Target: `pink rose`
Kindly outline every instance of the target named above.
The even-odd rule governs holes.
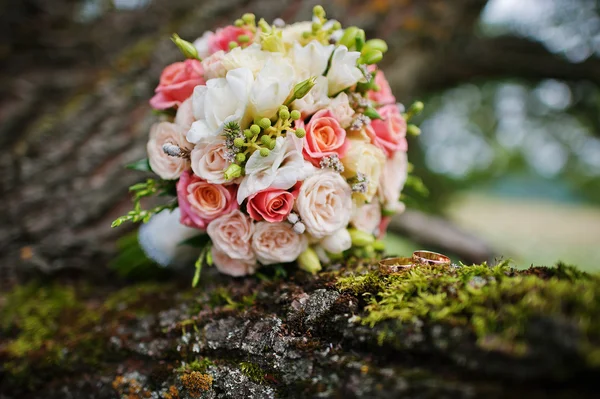
[[[248,197],[247,212],[254,220],[261,221],[265,220],[270,223],[281,222],[286,219],[292,209],[299,190],[297,189],[292,192],[279,189],[266,189],[266,190],[258,192]],[[297,183],[296,187],[300,188]]]
[[[390,216],[383,216],[379,225],[379,231],[376,238],[380,239],[384,238],[386,234],[387,230],[388,227],[392,219]]]
[[[181,104],[177,110],[174,122],[176,125],[180,126],[186,130],[186,134],[190,130],[191,126],[195,120],[193,113],[192,98],[190,97]]]
[[[315,113],[305,128],[306,132],[305,141],[303,152],[305,158],[316,166],[319,166],[320,161],[324,156],[338,155],[341,160],[349,149],[349,143],[346,137],[346,132],[335,118],[332,112],[326,108]],[[304,127],[304,123],[300,121],[296,123],[296,127]]]
[[[156,93],[149,103],[154,109],[161,110],[181,105],[187,99],[192,95],[193,91],[196,86],[205,84],[202,65],[200,61],[188,59],[188,60],[171,64],[164,69],[161,75],[159,84],[155,91]]]
[[[238,209],[236,209],[218,218],[208,225],[207,233],[211,239],[213,246],[225,254],[229,258],[242,261],[248,264],[256,262],[256,256],[252,248],[252,238],[255,231],[255,227],[251,219]]]
[[[220,216],[228,213],[237,208],[236,196],[237,186],[233,185],[227,186],[209,183],[186,170],[181,176],[177,186],[177,192],[178,202],[181,212],[181,223],[187,226],[201,229],[205,229],[209,223]]]
[[[211,251],[212,257],[214,264],[219,271],[224,274],[235,277],[239,277],[247,275],[254,274],[259,265],[253,260],[248,261],[240,259],[235,259],[230,257],[226,253],[215,246],[212,246]]]
[[[220,29],[217,29],[215,33],[208,38],[208,45],[209,53],[212,54],[220,50],[222,50],[226,52],[230,50],[229,43],[231,42],[235,42],[241,45],[242,44],[239,40],[238,37],[242,35],[248,36],[250,40],[248,43],[252,42],[253,35],[252,31],[241,27],[236,27],[231,25]]]
[[[295,261],[306,249],[308,245],[308,241],[306,236],[295,232],[292,225],[286,222],[280,223],[259,222],[255,226],[255,232],[252,239],[252,247],[259,261],[264,265],[269,265],[277,263],[285,263]]]
[[[375,71],[371,70],[372,73],[375,73],[375,82],[379,89],[380,90],[376,91],[372,90],[368,92],[368,98],[373,101],[379,106],[394,104],[396,103],[396,99],[392,92],[391,88],[383,72],[379,70]]]
[[[400,113],[396,105],[387,105],[378,109],[379,114],[382,116],[383,120],[376,119],[372,120],[371,125],[366,129],[367,133],[371,137],[375,144],[383,150],[387,157],[391,157],[396,151],[407,151],[407,142],[406,138],[407,124],[405,120]]]

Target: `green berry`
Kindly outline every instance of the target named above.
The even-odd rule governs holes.
[[[237,19],[234,24],[234,25],[238,27],[242,27],[245,23],[242,19]]]
[[[244,135],[247,139],[251,139],[254,135],[252,131],[249,129],[245,129],[244,131]]]
[[[243,163],[246,159],[246,157],[244,153],[237,153],[236,155],[236,159],[238,163]]]
[[[266,157],[270,154],[270,150],[267,148],[261,148],[260,150],[260,154],[262,157]]]
[[[272,150],[274,149],[276,145],[276,141],[275,140],[271,140],[268,145],[268,147],[271,151]]]
[[[295,135],[299,138],[304,138],[306,134],[306,133],[305,129],[301,128],[297,128],[295,131]]]
[[[261,135],[260,141],[265,145],[270,145],[268,144],[272,141],[271,138],[267,135],[263,135],[262,137]]]
[[[289,111],[287,110],[289,110],[287,106],[285,105],[281,105],[279,109],[279,112],[283,110]]]
[[[238,43],[234,41],[230,41],[228,45],[230,49],[232,49],[238,47]]]
[[[290,112],[286,109],[281,109],[278,114],[280,119],[284,120],[288,120],[290,117]]]
[[[262,129],[266,129],[270,127],[271,126],[271,122],[269,118],[262,118],[258,123],[258,124]]]
[[[259,134],[261,130],[259,126],[255,124],[253,124],[250,128],[250,129],[254,136]]]
[[[250,39],[248,35],[242,35],[238,36],[238,42],[243,43],[247,43],[251,40]]]
[[[247,13],[242,16],[243,23],[244,22],[248,24],[251,24],[255,22],[255,15],[251,13]]]
[[[332,27],[332,30],[335,31],[336,31],[342,28],[342,26],[340,22],[339,21],[335,21]]]
[[[234,145],[239,148],[243,147],[245,143],[245,140],[243,138],[239,137],[234,139]]]
[[[317,16],[318,17],[325,17],[325,12],[324,8],[320,5],[316,5],[313,9],[313,15]]]
[[[322,24],[318,22],[313,22],[312,25],[312,31],[315,32],[319,31],[322,27]]]
[[[298,110],[294,110],[292,111],[291,111],[290,115],[293,121],[298,120],[299,120],[301,116],[301,114]]]

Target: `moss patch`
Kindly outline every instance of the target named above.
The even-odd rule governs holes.
[[[592,316],[600,313],[600,278],[581,272],[574,268],[560,264],[554,268],[532,268],[521,271],[511,268],[507,262],[496,266],[480,265],[453,267],[442,267],[420,266],[390,275],[382,275],[377,271],[337,278],[337,289],[365,297],[367,304],[361,322],[366,325],[373,326],[389,320],[405,323],[421,320],[427,322],[460,325],[470,328],[477,337],[479,346],[486,349],[507,351],[514,355],[525,354],[527,349],[526,329],[531,318],[558,319],[576,327],[581,336],[579,349],[590,365],[596,367],[600,366],[600,319]],[[393,341],[394,333],[383,330],[378,338],[380,344]]]

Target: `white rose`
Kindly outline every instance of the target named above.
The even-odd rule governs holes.
[[[259,73],[251,89],[249,99],[249,108],[251,116],[257,118],[265,117],[269,118],[273,117],[279,108],[285,101],[290,94],[296,82],[293,68],[287,60],[283,59],[272,58]]]
[[[195,120],[193,113],[193,109],[192,98],[190,97],[183,102],[179,107],[176,114],[174,122],[176,124],[188,131]]]
[[[185,129],[182,127],[173,123],[166,122],[162,122],[153,125],[150,132],[150,137],[147,146],[147,150],[150,166],[155,173],[163,179],[168,180],[178,179],[183,171],[187,170],[189,166],[188,160],[182,157],[176,157],[168,155],[164,152],[163,147],[165,144],[169,144],[178,146],[184,150],[191,150],[191,145],[185,140]]]
[[[348,249],[352,246],[352,242],[350,234],[346,228],[342,228],[331,235],[327,236],[321,240],[320,245],[328,252],[332,254],[339,254]]]
[[[399,201],[400,195],[406,181],[408,173],[408,162],[406,152],[399,151],[394,153],[392,157],[386,160],[383,172],[380,179],[378,189],[378,197],[384,209],[391,212],[399,213],[403,211],[405,207],[403,203]]]
[[[285,263],[295,261],[302,252],[307,248],[308,244],[306,236],[295,233],[291,224],[284,222],[276,223],[260,222],[255,225],[255,232],[252,239],[252,247],[259,261],[264,265],[268,265],[278,263]]]
[[[293,65],[299,80],[305,80],[312,76],[321,76],[327,67],[328,62],[335,45],[329,45],[325,46],[315,40],[313,40],[305,46],[302,46],[299,42],[295,42],[291,56],[292,54]]]
[[[225,155],[227,150],[225,141],[222,137],[218,137],[211,140],[204,140],[197,143],[191,153],[191,168],[196,175],[210,183],[215,184],[224,184],[229,182],[225,177],[224,171],[231,163],[225,159]]]
[[[254,232],[254,226],[250,218],[237,209],[230,213],[214,220],[207,226],[207,232],[211,239],[213,246],[224,253],[229,257],[233,259],[245,261],[249,263],[254,262],[256,258],[251,246],[251,239]]]
[[[196,143],[203,139],[214,137],[220,134],[225,124],[234,121],[240,123],[246,112],[248,97],[254,79],[251,71],[244,68],[239,68],[228,72],[226,78],[209,79],[205,85],[196,86],[192,97],[194,116],[196,120],[187,134],[188,142]]]
[[[237,196],[237,200],[240,205],[245,198],[257,192],[270,188],[274,188],[286,190],[292,187],[298,181],[302,181],[315,172],[315,168],[308,162],[304,160],[302,153],[302,140],[297,138],[294,134],[288,134],[285,138],[281,137],[276,138],[276,147],[271,151],[267,157],[262,157],[258,151],[255,151],[248,160],[245,166],[245,175],[238,189]]]
[[[292,108],[301,112],[304,117],[310,116],[319,110],[325,108],[329,105],[331,100],[328,95],[328,85],[327,78],[323,76],[319,76],[316,80],[315,85],[303,98],[295,100],[292,104]]]
[[[331,61],[331,66],[328,72],[327,76],[329,84],[329,95],[333,95],[336,94],[360,81],[363,82],[367,82],[363,74],[360,69],[356,66],[358,58],[360,57],[360,52],[354,51],[348,51],[347,47],[343,45],[339,45],[334,52]]]
[[[223,50],[219,50],[210,56],[206,58],[202,61],[202,65],[204,73],[205,80],[208,80],[216,78],[225,78],[228,71],[224,66],[222,61],[225,56],[225,52]]]
[[[351,220],[352,225],[359,230],[363,231],[370,234],[377,234],[381,221],[382,217],[380,204],[375,202],[367,204],[355,207]]]
[[[193,44],[197,51],[200,58],[203,59],[209,56],[210,54],[208,43],[210,37],[214,35],[214,33],[210,31],[205,31],[203,35],[199,38],[195,40]]]
[[[312,32],[312,21],[304,21],[288,25],[282,29],[282,39],[284,43],[290,47],[295,43],[302,40],[302,34],[305,32]]]
[[[259,73],[264,67],[269,60],[276,56],[273,53],[262,50],[260,44],[253,44],[244,48],[238,46],[227,53],[222,57],[221,64],[224,69],[228,71],[240,68],[245,68],[251,70],[254,77],[257,77]]]
[[[235,277],[239,277],[247,275],[254,274],[258,267],[257,261],[249,261],[231,258],[224,252],[213,246],[211,250],[212,257],[214,264],[219,271],[224,274]]]
[[[338,173],[328,170],[324,170],[315,174],[303,181],[296,203],[298,211],[308,233],[318,239],[325,237],[347,226],[352,212],[352,192],[347,182]]]
[[[351,124],[353,120],[355,112],[353,108],[350,106],[347,94],[343,92],[339,94],[332,100],[327,108],[331,110],[334,116],[343,128],[348,128]]]
[[[362,202],[370,202],[376,193],[385,163],[386,158],[382,150],[375,146],[359,139],[350,139],[350,148],[344,157],[341,161],[344,166],[344,178],[353,179],[362,176],[365,180],[365,189],[362,191],[355,191],[354,198]]]

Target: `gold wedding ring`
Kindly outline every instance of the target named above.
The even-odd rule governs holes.
[[[420,250],[413,253],[412,259],[415,264],[428,265],[450,265],[451,261],[449,257],[445,255],[438,253],[424,250]]]
[[[414,262],[413,258],[407,257],[397,257],[385,259],[379,262],[379,269],[382,274],[387,274],[396,273],[400,271],[408,269],[414,266]]]

